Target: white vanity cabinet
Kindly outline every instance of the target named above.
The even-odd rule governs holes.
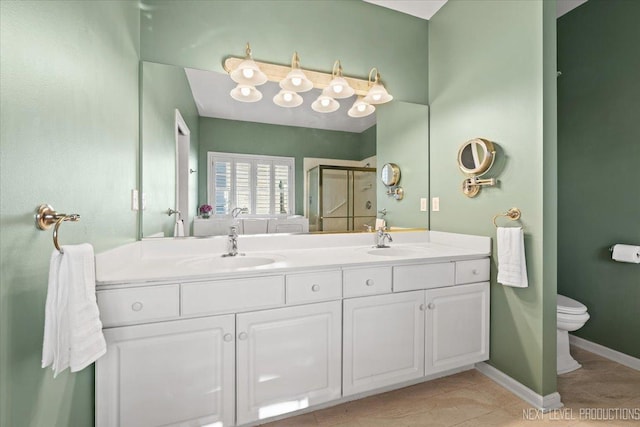
[[[409,292],[363,297],[344,300],[343,361],[343,395],[350,395],[422,377],[424,373],[424,291]]]
[[[107,343],[107,353],[96,364],[96,425],[100,427],[123,427],[209,425],[232,425],[234,418],[235,360],[235,315],[220,316],[105,329],[104,333]]]
[[[159,282],[117,283],[98,288],[97,297],[108,351],[96,364],[96,427],[211,425],[215,426],[254,425],[272,417],[386,387],[398,387],[432,375],[465,367],[489,358],[489,258],[468,257],[437,262],[428,259],[322,265],[285,271],[275,269],[260,275],[258,271],[232,273],[176,283]]]
[[[237,424],[242,424],[301,409],[341,397],[341,301],[333,301],[277,309],[237,314]]]
[[[431,374],[483,361],[489,359],[489,282],[485,282],[435,289],[426,290],[426,328],[425,375]]]

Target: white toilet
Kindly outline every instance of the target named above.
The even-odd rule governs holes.
[[[557,374],[564,374],[576,370],[582,366],[570,355],[568,332],[580,329],[590,317],[587,311],[587,307],[581,303],[568,297],[557,294]]]

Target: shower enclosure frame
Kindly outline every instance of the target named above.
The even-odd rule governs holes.
[[[354,222],[356,218],[361,218],[376,217],[377,211],[374,207],[372,215],[360,216],[355,217],[355,209],[353,209],[353,199],[355,191],[355,179],[353,178],[354,172],[369,172],[374,174],[374,184],[377,168],[366,167],[326,165],[320,164],[306,171],[307,175],[314,169],[318,168],[318,207],[317,211],[318,217],[318,229],[315,231],[324,231],[324,183],[323,170],[335,170],[346,171],[348,179],[347,192],[347,216],[326,217],[328,218],[345,219],[347,222],[347,231],[361,231],[354,229]],[[308,198],[311,194],[311,188],[312,183],[310,177],[307,180],[307,190]],[[311,209],[309,207],[308,215],[311,227]],[[373,202],[377,207],[377,202],[374,196]],[[306,201],[308,208],[309,206],[309,198]]]

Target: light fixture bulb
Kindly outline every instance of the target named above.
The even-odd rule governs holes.
[[[254,70],[249,68],[246,68],[242,70],[242,72],[243,76],[247,79],[249,79],[253,78],[254,74]]]
[[[311,107],[314,111],[322,113],[330,113],[335,111],[340,108],[340,104],[334,99],[330,96],[328,91],[325,89],[319,97],[312,103]]]
[[[370,115],[375,112],[375,107],[366,102],[361,96],[356,99],[353,105],[348,111],[348,116],[355,118],[362,118]]]
[[[338,94],[340,94],[343,90],[343,86],[339,84],[333,86],[333,91]]]
[[[303,103],[303,99],[300,95],[295,92],[282,89],[277,95],[273,97],[273,102],[277,105],[281,107],[290,108],[297,107]]]
[[[381,94],[377,93],[372,96],[372,97],[374,101],[380,101],[381,97]]]
[[[283,80],[281,80],[279,84],[282,89],[294,92],[307,92],[313,88],[314,84],[305,74],[300,67],[299,58],[296,52],[294,54],[291,63],[291,69]]]
[[[256,102],[262,99],[262,93],[253,86],[248,85],[238,84],[230,93],[231,97],[237,101],[246,102]]]

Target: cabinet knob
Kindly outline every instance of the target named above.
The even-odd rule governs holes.
[[[374,284],[374,280],[372,279],[367,279],[366,282],[365,282],[367,286],[373,286]]]
[[[241,332],[238,336],[239,339],[242,340],[246,340],[248,338],[248,334],[245,332]]]
[[[427,306],[428,309],[433,310],[435,308],[435,304],[433,303],[429,303]]]
[[[233,339],[233,335],[229,333],[228,333],[223,336],[223,340],[226,342],[231,342]]]
[[[132,310],[138,312],[136,311],[141,311],[143,307],[143,304],[140,302],[134,302],[131,307]]]
[[[473,275],[478,275],[478,271],[477,269],[473,269],[472,272]]]
[[[320,291],[320,285],[316,284],[312,285],[311,289],[313,292],[317,292]]]
[[[421,311],[425,311],[426,309],[425,305],[424,304],[420,304],[419,309]]]

